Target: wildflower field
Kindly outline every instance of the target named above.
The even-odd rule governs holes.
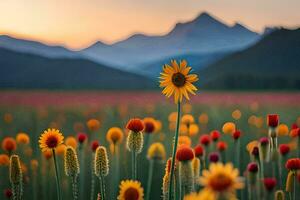
[[[44,91],[34,92],[2,91],[0,101],[0,139],[1,143],[0,164],[0,188],[2,192],[0,199],[43,199],[47,200],[58,199],[155,200],[183,199],[187,200],[236,199],[299,199],[300,176],[298,172],[300,165],[299,155],[300,121],[300,97],[298,93],[270,93],[200,92],[191,98],[187,93],[193,93],[197,89],[191,84],[197,80],[197,76],[189,74],[184,62],[177,67],[174,63],[162,73],[161,86],[167,88],[162,93],[173,98],[167,99],[159,92],[51,92]]]

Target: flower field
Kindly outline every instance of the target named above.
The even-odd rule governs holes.
[[[168,101],[160,92],[104,92],[30,92],[2,91],[0,99],[0,139],[1,143],[0,158],[0,178],[1,199],[43,199],[47,200],[58,199],[154,200],[159,199],[167,200],[176,199],[194,200],[269,199],[295,199],[299,198],[300,176],[299,144],[300,138],[300,107],[299,103],[300,97],[298,93],[235,93],[201,92],[191,98],[187,93],[194,93],[197,89],[191,84],[197,80],[197,75],[190,75],[187,65],[183,61],[179,66],[175,63],[164,69],[160,83],[164,94],[173,98]]]

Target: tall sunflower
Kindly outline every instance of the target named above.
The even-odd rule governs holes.
[[[140,182],[131,180],[125,180],[127,181],[122,181],[120,187],[120,193],[118,197],[118,200],[144,200],[144,192],[142,187],[141,186]]]
[[[52,150],[54,149],[63,143],[63,140],[64,138],[62,134],[59,130],[55,129],[46,129],[41,135],[39,141],[40,147],[43,152],[47,151],[48,150]]]
[[[235,191],[238,189],[242,189],[244,186],[244,184],[242,180],[239,176],[239,172],[237,168],[236,170],[231,163],[224,164],[222,163],[212,163],[209,168],[209,170],[204,170],[203,172],[203,176],[199,178],[201,184],[206,188],[204,189],[211,191],[217,195],[230,197],[231,200],[235,195]]]
[[[197,82],[198,78],[196,74],[189,74],[191,67],[190,68],[185,60],[180,61],[179,66],[176,60],[171,60],[171,65],[165,64],[163,68],[163,72],[161,74],[160,79],[160,87],[164,87],[163,91],[162,92],[165,96],[169,97],[173,95],[174,95],[175,104],[176,103],[181,102],[183,98],[183,95],[186,99],[190,100],[189,99],[188,93],[194,94],[197,89],[192,83]]]

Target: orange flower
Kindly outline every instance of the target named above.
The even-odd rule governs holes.
[[[151,134],[152,133],[155,131],[155,123],[156,123],[155,119],[148,117],[146,118],[143,119],[143,120],[145,127],[144,132],[147,133]]]
[[[194,154],[193,149],[188,146],[184,145],[182,145],[177,151],[176,155],[176,159],[180,161],[185,161],[192,160],[194,158]]]
[[[113,127],[109,129],[106,135],[106,138],[109,143],[118,144],[122,141],[123,137],[123,132],[120,128],[116,127]]]
[[[71,136],[70,136],[66,138],[65,144],[68,146],[70,146],[74,148],[75,150],[77,147],[77,141],[75,137]]]
[[[40,145],[39,145],[42,151],[52,150],[56,148],[63,143],[63,140],[64,138],[62,134],[59,130],[55,129],[47,129],[49,130],[45,130],[41,135],[39,141]]]
[[[8,155],[4,154],[0,154],[0,166],[8,166],[10,161],[9,160],[9,159]]]
[[[3,139],[2,144],[2,148],[4,151],[11,152],[16,150],[17,145],[16,144],[16,140],[15,142],[14,138],[10,137],[7,137]]]
[[[191,140],[189,136],[179,136],[178,141],[178,146],[184,145],[187,146],[191,146]]]
[[[22,144],[29,144],[30,140],[29,136],[25,133],[18,133],[16,139],[17,143]]]
[[[100,124],[99,120],[95,119],[91,119],[87,121],[87,126],[90,131],[96,131],[100,128]]]

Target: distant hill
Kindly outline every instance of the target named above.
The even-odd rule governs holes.
[[[165,35],[159,36],[150,36],[142,34],[136,34],[122,41],[110,45],[99,42],[96,43],[87,48],[80,51],[81,53],[89,58],[99,62],[105,63],[125,69],[139,69],[140,65],[149,64],[155,61],[178,55],[193,54],[203,54],[215,52],[239,50],[245,48],[254,43],[260,38],[259,34],[249,30],[244,26],[238,23],[233,26],[229,26],[223,23],[209,14],[204,12],[193,20],[185,23],[177,23],[175,27],[170,32]]]
[[[6,35],[0,35],[0,47],[8,49],[19,52],[29,53],[43,56],[51,58],[63,58],[68,57],[66,58],[82,57],[76,52],[74,52],[62,46],[55,46],[47,45],[43,43],[35,41],[16,38]]]
[[[0,88],[3,89],[7,88],[26,89],[119,89],[148,89],[154,87],[154,82],[142,76],[118,70],[83,59],[53,58],[48,58],[36,55],[25,53],[16,52],[8,49],[0,48]]]
[[[225,89],[300,89],[300,27],[299,29],[293,30],[282,29],[276,30],[267,35],[256,44],[242,51],[230,55],[203,69],[198,71],[201,77],[199,84],[202,88]]]
[[[191,65],[194,71],[200,70],[228,55],[232,52],[213,52],[215,53],[210,53],[186,54],[175,56],[169,57],[156,61],[153,62],[149,64],[142,65],[140,66],[140,70],[138,70],[141,74],[153,79],[157,79],[161,71],[164,64],[166,64],[170,63],[171,59],[174,59],[178,61],[185,59],[188,63],[190,67]]]

